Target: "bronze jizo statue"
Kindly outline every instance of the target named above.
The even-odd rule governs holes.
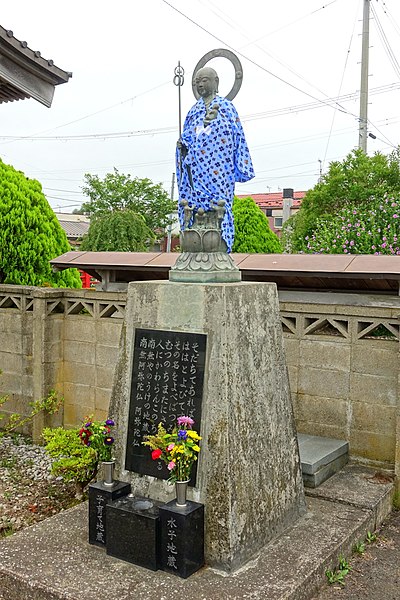
[[[230,252],[233,244],[234,232],[232,209],[235,182],[245,182],[254,177],[253,167],[243,130],[236,110],[230,100],[218,95],[219,78],[215,70],[204,66],[195,73],[194,80],[199,99],[187,114],[181,136],[177,146],[177,176],[179,192],[179,214],[182,232],[195,226],[200,220],[203,226],[209,222],[219,222],[222,241],[221,249]],[[188,221],[189,209],[192,215]],[[222,205],[226,211],[221,211]],[[200,215],[196,215],[201,208]]]

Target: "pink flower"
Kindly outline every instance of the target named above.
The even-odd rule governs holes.
[[[170,451],[174,448],[175,444],[176,443],[172,443],[168,445],[167,450]]]
[[[177,418],[177,422],[179,426],[185,425],[190,427],[194,424],[194,420],[188,416],[181,416]]]
[[[175,463],[174,461],[170,461],[167,466],[168,470],[170,470],[170,471],[174,469],[175,467]]]

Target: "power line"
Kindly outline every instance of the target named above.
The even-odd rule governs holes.
[[[62,136],[0,136],[0,139],[19,141],[77,141],[94,140],[105,141],[109,139],[118,139],[132,137],[151,136],[176,132],[176,125],[162,128],[142,130],[88,134],[82,134]],[[244,122],[267,118],[272,118],[316,109],[328,105],[322,105],[319,101],[279,108],[261,112],[243,115],[241,119]],[[370,95],[374,95],[392,92],[400,89],[400,81],[395,83],[379,86],[370,90]],[[327,99],[333,102],[337,100],[344,102],[353,101],[359,97],[359,91],[354,92]],[[135,166],[147,166],[148,162],[141,165],[132,165]],[[170,161],[162,161],[157,164],[169,162]]]
[[[322,104],[333,107],[329,102],[318,98],[284,79],[261,65],[229,44],[219,37],[212,33],[204,27],[195,21],[190,17],[178,9],[166,0],[160,0],[197,27],[224,45],[255,66],[286,85]],[[340,111],[353,117],[356,117],[356,115],[345,109],[337,102],[334,103]]]

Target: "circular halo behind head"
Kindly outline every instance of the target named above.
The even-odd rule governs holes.
[[[192,81],[192,91],[197,101],[200,96],[196,88],[195,79],[196,73],[208,63],[212,59],[218,57],[227,58],[233,64],[235,71],[235,80],[232,88],[226,96],[227,100],[233,100],[239,91],[243,80],[243,70],[239,59],[234,53],[226,49],[215,49],[205,54],[199,61],[194,69]]]

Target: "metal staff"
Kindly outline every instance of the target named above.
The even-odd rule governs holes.
[[[181,66],[178,60],[178,66],[174,70],[174,77],[173,81],[174,85],[178,86],[178,95],[179,117],[179,139],[181,136],[182,131],[181,114],[181,87],[184,83],[184,70]]]

